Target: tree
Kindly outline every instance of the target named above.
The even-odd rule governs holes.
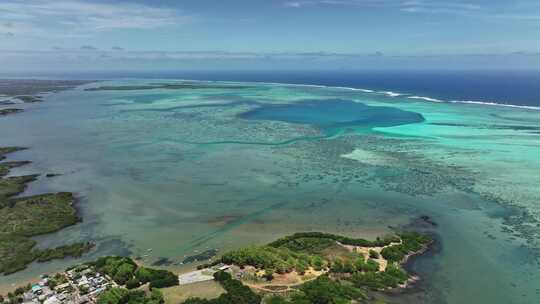
[[[223,271],[219,271],[213,274],[214,278],[214,279],[219,282],[224,282],[232,279],[232,275],[227,272]]]
[[[150,296],[150,301],[148,301],[152,304],[163,304],[164,302],[164,298],[162,292],[158,289],[152,289]]]
[[[125,303],[122,301],[126,299],[123,298],[126,297],[128,293],[128,290],[121,288],[112,288],[99,295],[97,303],[100,304],[120,304]]]
[[[343,265],[342,272],[347,273],[351,273],[355,272],[356,269],[352,262],[349,260],[345,260],[343,263]]]
[[[324,275],[312,281],[306,283],[300,288],[303,293],[293,297],[293,303],[302,303],[325,304],[333,304],[350,303],[350,300],[360,298],[364,296],[360,290],[349,286],[342,285],[338,282],[331,280],[328,276]]]
[[[152,279],[150,282],[150,288],[162,288],[167,287],[174,286],[179,284],[178,279],[178,277],[173,273],[169,271],[165,270],[153,270]]]
[[[296,271],[301,275],[305,274],[306,270],[308,269],[309,265],[302,260],[299,260],[295,266]]]
[[[130,279],[126,282],[126,288],[131,289],[138,288],[140,285],[140,283],[138,279],[134,277]]]
[[[274,277],[274,274],[275,270],[271,268],[267,269],[265,269],[264,278],[268,281],[272,281]]]
[[[331,271],[337,273],[342,273],[344,268],[343,266],[343,262],[340,258],[334,260],[331,267]]]
[[[132,265],[127,263],[122,263],[117,269],[113,277],[113,280],[117,282],[118,284],[123,285],[133,276],[133,273],[136,267]]]
[[[135,276],[141,284],[144,284],[148,282],[152,279],[152,273],[150,269],[143,267],[139,267],[135,272],[134,274]]]
[[[322,270],[325,264],[324,260],[319,256],[315,256],[312,261],[312,264],[315,270],[319,271]]]

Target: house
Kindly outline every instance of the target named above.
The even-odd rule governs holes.
[[[43,304],[61,304],[61,302],[56,296],[52,296],[50,297],[43,302]]]
[[[61,291],[69,287],[70,285],[69,283],[65,283],[63,284],[58,285],[54,288],[55,290],[56,291]]]
[[[38,295],[42,293],[42,287],[40,285],[36,284],[35,284],[33,285],[32,285],[31,289],[34,294]]]

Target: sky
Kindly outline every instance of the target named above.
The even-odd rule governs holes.
[[[110,69],[344,69],[440,68],[444,69],[475,68],[491,68],[540,69],[540,1],[536,0],[228,0],[140,0],[136,1],[82,0],[0,0],[0,64],[6,70],[29,70],[52,69],[57,70]]]

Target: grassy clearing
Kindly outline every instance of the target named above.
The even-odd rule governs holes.
[[[197,297],[205,299],[213,299],[218,298],[222,294],[226,292],[219,283],[215,281],[207,281],[203,282],[185,285],[162,288],[161,290],[164,296],[165,304],[176,304],[181,303],[189,298]]]

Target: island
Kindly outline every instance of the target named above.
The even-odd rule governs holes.
[[[9,176],[12,169],[30,164],[30,161],[6,161],[7,155],[27,149],[23,147],[0,147],[0,223],[0,274],[7,275],[24,269],[33,261],[42,262],[69,257],[78,257],[91,250],[95,245],[91,242],[78,242],[59,246],[55,248],[36,248],[36,242],[32,237],[58,231],[66,227],[79,223],[81,219],[78,215],[75,206],[75,197],[71,192],[48,193],[30,196],[21,196],[29,184],[39,178],[40,174],[35,174],[19,176]],[[2,104],[42,102],[44,94],[73,88],[90,81],[38,80],[11,80],[0,80],[0,95],[3,99]],[[24,110],[17,108],[2,108],[0,112],[0,116],[22,112]],[[56,176],[48,173],[48,177]]]
[[[72,193],[67,192],[51,193],[31,196],[15,197],[24,191],[29,183],[37,179],[40,175],[7,176],[12,168],[29,164],[29,161],[5,161],[6,155],[18,151],[25,149],[21,147],[0,147],[0,220],[1,224],[0,229],[0,274],[9,274],[23,269],[33,261],[43,262],[58,258],[71,257],[79,257],[93,247],[92,242],[82,242],[64,245],[55,248],[35,249],[36,242],[31,237],[38,235],[55,232],[65,227],[76,224],[81,221],[74,206],[75,199]]]
[[[86,88],[85,91],[122,91],[145,90],[163,89],[172,90],[185,90],[208,89],[232,89],[230,90],[246,89],[250,86],[240,85],[225,84],[205,83],[205,84],[190,82],[179,82],[177,83],[157,83],[146,85],[123,85],[109,86],[111,85],[94,87],[90,88]]]
[[[92,80],[88,81],[82,80],[55,80],[33,79],[0,79],[0,96],[6,97],[6,100],[1,101],[5,104],[18,103],[22,102],[27,103],[42,102],[45,94],[57,92],[74,88],[78,86],[92,82]]]
[[[153,269],[140,264],[127,257],[110,256],[69,268],[64,272],[51,275],[43,275],[41,281],[19,288],[0,299],[6,303],[19,303],[23,302],[53,304],[62,302],[112,304],[142,303],[147,304],[257,304],[360,303],[383,303],[373,293],[407,288],[414,279],[401,265],[411,256],[423,253],[433,241],[431,237],[415,232],[403,232],[371,241],[318,232],[306,232],[284,237],[263,246],[250,246],[226,252],[209,263],[198,266],[196,270],[178,275],[164,269]]]

